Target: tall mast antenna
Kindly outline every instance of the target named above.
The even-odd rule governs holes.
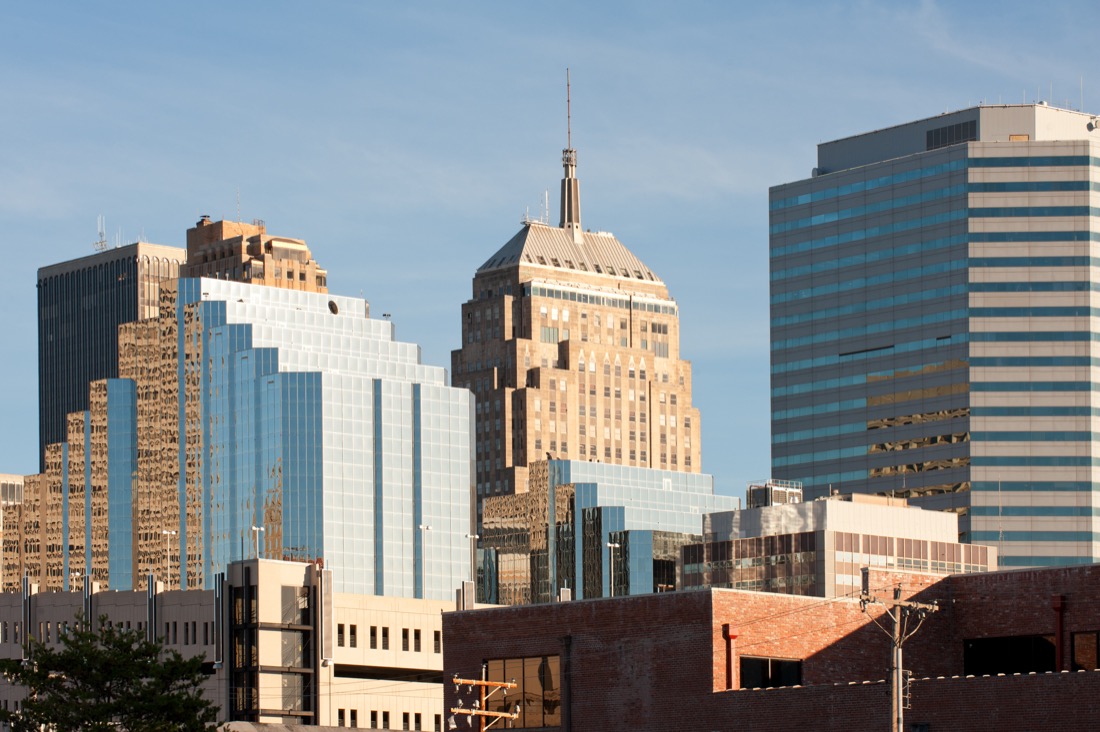
[[[567,66],[567,149],[572,149],[571,140],[571,99],[570,76],[569,68]]]

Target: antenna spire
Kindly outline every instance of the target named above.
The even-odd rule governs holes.
[[[571,96],[570,71],[567,66],[567,149],[572,149],[571,138]]]
[[[571,135],[571,89],[569,69],[567,67],[567,147],[563,151],[562,159],[564,171],[561,189],[561,213],[559,226],[571,232],[574,243],[579,244],[583,242],[583,231],[581,227],[579,191],[579,182],[576,176],[576,151],[572,148]]]

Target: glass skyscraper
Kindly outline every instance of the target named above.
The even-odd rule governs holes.
[[[92,380],[117,376],[117,331],[120,324],[156,316],[159,282],[178,276],[186,254],[181,248],[139,242],[126,246],[109,249],[81,258],[41,268],[38,272],[38,330],[40,470],[45,470],[45,450],[47,445],[65,441],[67,415],[88,408],[88,385]]]
[[[160,285],[159,316],[120,327],[117,378],[92,382],[90,409],[70,415],[66,441],[50,446],[40,498],[24,504],[43,507],[44,541],[41,574],[31,578],[47,589],[62,589],[79,573],[113,589],[137,588],[151,572],[172,587],[209,589],[230,562],[260,553],[264,558],[319,562],[333,572],[335,592],[450,600],[456,587],[470,578],[470,534],[474,533],[471,441],[474,397],[465,389],[448,387],[444,368],[421,364],[419,346],[394,340],[391,322],[371,319],[366,300],[215,279],[178,279]]]
[[[1099,560],[1100,460],[1095,449],[1100,335],[1092,293],[1100,291],[1093,246],[1100,238],[1095,195],[1100,188],[1100,123],[1091,115],[1034,104],[978,107],[822,144],[812,177],[770,189],[772,477],[803,482],[808,499],[836,491],[911,496],[919,506],[959,512],[961,539],[998,546],[1003,566],[1089,563]]]

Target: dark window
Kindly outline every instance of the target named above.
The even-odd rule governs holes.
[[[349,627],[349,645],[352,649],[357,647],[357,625],[351,624]]]
[[[402,629],[402,651],[409,651],[409,629],[405,628],[406,629]]]
[[[409,713],[405,712],[406,713],[402,713],[402,730],[410,730],[410,717]]]
[[[795,686],[801,684],[801,660],[746,657],[741,657],[740,664],[740,688],[765,688]]]
[[[964,641],[964,675],[988,675],[1055,671],[1055,648],[1053,635],[1029,635],[993,638],[969,639]]]
[[[413,648],[414,652],[421,652],[421,629],[414,629],[414,646]]]
[[[389,650],[389,627],[382,627],[382,650]],[[388,716],[388,713],[384,713],[384,716]]]
[[[349,720],[349,726],[353,728],[358,728],[357,719],[357,710],[351,709],[349,715],[350,719]]]
[[[377,626],[370,626],[369,637],[370,649],[377,649]]]
[[[441,653],[441,631],[437,630],[433,632],[434,653]]]
[[[977,140],[977,120],[972,120],[929,130],[926,133],[926,150],[932,150],[969,141]]]
[[[389,729],[390,716],[388,711],[384,711],[382,714],[382,729]]]
[[[337,624],[337,645],[341,647],[345,645],[345,624]]]
[[[338,718],[337,722],[338,722],[337,726],[341,727],[345,727],[345,709],[341,708],[338,711]]]
[[[1073,651],[1072,670],[1094,670],[1100,667],[1098,660],[1098,638],[1099,634],[1095,631],[1087,632],[1073,633],[1072,638]]]

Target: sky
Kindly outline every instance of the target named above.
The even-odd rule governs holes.
[[[767,188],[810,176],[819,143],[982,103],[1047,102],[1100,113],[1100,70],[1093,69],[1100,4],[1092,2],[554,2],[198,2],[4,3],[0,16],[0,376],[0,472],[27,474],[37,471],[37,374],[36,269],[92,253],[101,214],[110,244],[144,241],[181,246],[198,217],[264,219],[271,234],[305,239],[328,274],[330,292],[368,298],[373,314],[390,313],[400,339],[421,344],[424,362],[450,367],[450,351],[460,345],[460,304],[469,298],[474,270],[518,231],[525,212],[538,217],[547,190],[555,224],[566,125],[565,75],[572,74],[572,142],[577,151],[584,227],[612,232],[665,281],[681,309],[681,355],[693,362],[694,402],[702,412],[702,466],[722,493],[735,495],[770,473]]]

